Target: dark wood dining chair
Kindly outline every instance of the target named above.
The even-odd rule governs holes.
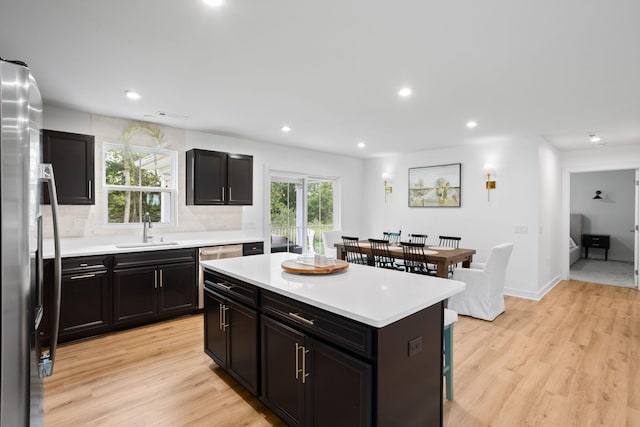
[[[343,244],[344,244],[345,258],[347,262],[352,263],[365,265],[367,264],[366,259],[362,252],[358,242],[359,242],[359,238],[350,236],[342,236]]]
[[[439,236],[439,246],[444,247],[459,248],[459,244],[461,240],[461,237],[447,236]],[[448,276],[451,276],[457,264],[449,266]]]
[[[389,248],[389,241],[382,239],[368,239],[371,247],[371,254],[373,258],[374,265],[377,267],[391,269],[399,270],[400,267],[395,258],[391,254]]]
[[[386,240],[389,244],[394,245],[398,245],[400,244],[401,236],[401,230],[397,231],[399,232],[383,232],[383,240]]]
[[[414,243],[420,243],[424,245],[426,244],[426,241],[428,237],[428,235],[424,234],[409,234],[409,242]]]
[[[424,244],[417,242],[401,242],[403,253],[405,271],[420,274],[431,274],[431,273],[427,265],[427,259],[424,250]]]
[[[459,248],[459,244],[461,240],[461,237],[445,236],[439,236],[439,246],[444,247]]]

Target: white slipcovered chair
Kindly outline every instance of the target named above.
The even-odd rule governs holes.
[[[506,269],[513,247],[513,243],[505,243],[496,246],[492,249],[486,263],[471,263],[470,268],[456,268],[453,273],[453,279],[464,282],[466,286],[464,291],[450,297],[448,301],[448,307],[462,315],[466,315],[485,320],[492,321],[500,314],[505,311],[504,302],[504,293]]]
[[[333,230],[331,231],[322,231],[322,237],[323,243],[325,250],[325,256],[336,257],[337,255],[337,250],[334,245],[338,243],[342,243],[342,234],[343,234],[341,230]]]

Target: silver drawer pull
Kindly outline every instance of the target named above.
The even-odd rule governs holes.
[[[314,326],[314,320],[310,320],[303,317],[296,313],[289,312],[288,315],[293,318],[305,324],[310,326]]]
[[[230,291],[233,287],[233,285],[229,286],[230,285],[226,285],[220,282],[216,282],[215,284],[225,289]]]
[[[87,278],[91,278],[96,276],[96,274],[82,274],[84,275],[71,276],[70,279],[73,280]]]

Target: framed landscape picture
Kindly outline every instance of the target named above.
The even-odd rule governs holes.
[[[411,168],[409,170],[408,203],[409,207],[461,207],[461,163],[453,164]]]

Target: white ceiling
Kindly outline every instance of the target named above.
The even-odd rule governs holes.
[[[221,8],[210,8],[200,0],[119,0],[99,1],[57,0],[0,0],[0,57],[26,61],[38,80],[45,102],[91,112],[361,157],[534,136],[541,136],[562,150],[589,149],[588,134],[596,131],[608,145],[640,143],[640,1],[636,0],[392,0],[228,0]],[[412,87],[414,96],[401,100],[396,93],[403,84]],[[123,96],[126,89],[138,90],[143,97],[134,103]],[[480,124],[471,131],[464,126],[471,118]],[[280,127],[286,123],[294,129],[288,135],[281,132]],[[357,149],[357,141],[366,141],[366,149]],[[187,117],[159,116],[158,111]]]

